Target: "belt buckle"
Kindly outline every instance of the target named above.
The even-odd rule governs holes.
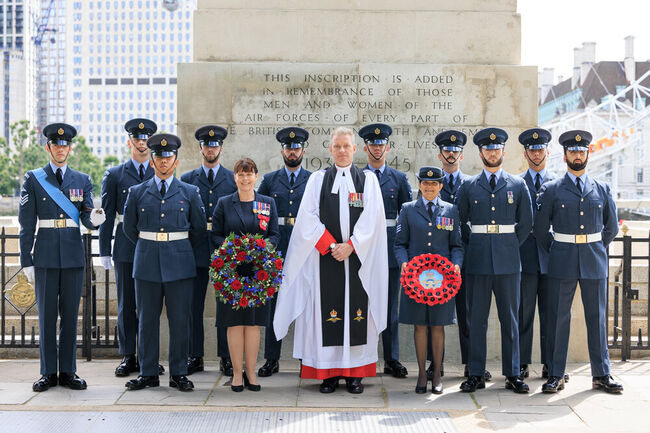
[[[575,235],[575,243],[578,244],[583,244],[587,243],[587,235],[585,234],[581,234],[579,235]]]
[[[487,233],[492,234],[498,234],[499,232],[499,226],[497,225],[487,225]]]
[[[168,233],[156,233],[156,241],[168,241],[169,238]]]
[[[286,217],[285,220],[285,225],[295,226],[295,218],[293,217]]]
[[[66,219],[55,219],[54,222],[54,227],[57,228],[67,228]]]
[[[207,222],[207,231],[211,231],[212,229],[212,224],[211,222]]]

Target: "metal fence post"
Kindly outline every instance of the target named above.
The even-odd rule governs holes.
[[[92,254],[92,234],[89,232],[83,234],[83,241],[85,257],[85,262],[84,279],[82,292],[83,298],[83,312],[82,335],[82,356],[85,356],[87,361],[92,361],[92,342],[91,338],[92,326],[91,321],[92,317],[91,313],[92,301],[91,291],[93,267]]]
[[[621,358],[624,362],[631,358],[631,301],[633,297],[631,287],[632,250],[632,237],[626,233],[623,237],[623,274],[622,307],[621,311],[622,315],[621,325],[622,331],[622,339]]]

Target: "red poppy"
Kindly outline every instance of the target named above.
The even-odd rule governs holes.
[[[232,289],[237,291],[241,289],[242,285],[240,281],[235,279],[231,284],[231,287]]]
[[[237,253],[236,258],[237,261],[241,262],[245,260],[246,254],[244,251],[241,251]]]
[[[213,267],[218,268],[216,269],[221,269],[224,265],[225,264],[224,260],[220,258],[216,258],[213,262]]]
[[[214,289],[218,291],[221,291],[223,288],[223,284],[219,282],[215,282],[214,285]]]
[[[230,268],[233,269],[237,268],[236,267],[236,263],[234,262],[233,262],[230,264]]]
[[[271,287],[267,289],[267,296],[271,297],[272,296],[275,294],[276,289],[273,287]]]
[[[236,238],[233,240],[233,244],[236,246],[242,246],[243,244],[242,240],[238,238]]]
[[[241,297],[239,301],[239,306],[244,307],[246,307],[248,304],[248,299],[244,297]]]
[[[257,279],[260,281],[266,281],[269,277],[268,273],[265,271],[261,270],[257,272]]]
[[[220,249],[219,251],[219,255],[224,256],[228,253],[227,252],[225,249]]]
[[[263,239],[256,239],[256,243],[258,247],[264,248],[266,245],[266,241]]]
[[[275,266],[277,270],[281,270],[283,267],[283,263],[281,259],[276,259],[275,262]]]
[[[277,275],[277,273],[273,272],[271,274],[272,279],[273,277],[274,279]]]

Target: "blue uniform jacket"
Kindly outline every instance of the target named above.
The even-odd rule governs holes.
[[[433,207],[433,218],[430,220],[425,206],[421,198],[417,200],[404,204],[400,213],[396,234],[394,248],[396,260],[399,266],[417,255],[428,253],[440,255],[447,258],[462,268],[464,251],[460,229],[460,220],[456,206],[442,200],[438,200],[439,205]],[[452,230],[448,230],[443,226],[438,227],[436,223],[437,216],[451,219]]]
[[[520,251],[522,272],[526,273],[535,274],[539,273],[546,274],[548,265],[548,252],[540,246],[532,232],[520,247]],[[531,177],[530,173],[527,169],[521,176],[526,183],[532,200],[535,201],[539,194],[536,191],[533,178]],[[547,170],[546,175],[542,180],[542,185],[555,179]]]
[[[266,230],[262,230],[256,215],[254,227],[249,227],[244,222],[244,217],[238,193],[236,193],[220,198],[215,209],[212,217],[213,223],[211,234],[212,241],[216,248],[220,247],[225,239],[231,233],[240,234],[262,234],[265,239],[277,248],[280,241],[280,235],[278,227],[278,217],[276,206],[272,198],[256,192],[254,200],[260,202],[271,204],[270,218],[268,222]]]
[[[581,195],[572,179],[567,175],[554,180],[544,185],[537,200],[537,211],[535,219],[534,232],[537,239],[543,248],[549,251],[548,276],[560,279],[595,279],[606,278],[608,271],[607,248],[618,232],[617,214],[615,205],[608,185],[587,177]],[[602,241],[582,244],[555,242],[548,229],[552,226],[554,232],[566,234],[583,234],[602,233]]]
[[[295,178],[293,188],[289,184],[289,179],[284,168],[282,169],[266,174],[263,179],[257,191],[260,194],[273,198],[276,205],[277,213],[279,217],[296,217],[303,196],[307,181],[311,173],[302,167],[297,178]],[[289,225],[280,225],[279,230],[281,237],[277,248],[285,258],[293,227]]]
[[[206,217],[197,187],[174,179],[167,191],[163,200],[153,178],[130,188],[124,210],[124,234],[136,245],[134,259],[133,278],[153,282],[167,282],[196,277],[196,268],[193,247],[200,239],[206,237]],[[162,242],[142,239],[138,239],[141,231],[156,232],[189,232],[189,239]]]
[[[403,204],[412,201],[412,194],[410,185],[406,174],[390,167],[386,165],[383,173],[380,177],[379,182],[383,200],[386,219],[396,219],[401,211]],[[391,227],[387,227],[387,236],[389,268],[395,268],[399,265],[395,258],[394,247],[396,232],[396,226]],[[374,169],[369,165],[364,169],[374,172]]]
[[[443,200],[449,203],[454,203],[458,191],[461,185],[467,180],[472,177],[461,172],[459,172],[456,177],[453,190],[450,188],[448,182],[445,180],[443,183],[443,187],[438,196]]]
[[[219,199],[236,191],[236,186],[233,172],[227,169],[221,165],[216,174],[213,185],[209,184],[208,179],[202,166],[181,176],[182,181],[196,186],[199,188],[201,199],[205,209],[207,218],[207,222],[212,222],[212,214]],[[210,237],[206,225],[204,235],[194,247],[195,259],[197,267],[209,267],[211,254],[216,247],[210,243]]]
[[[463,237],[468,245],[465,260],[465,269],[468,274],[479,275],[496,275],[517,273],[521,271],[519,247],[529,235],[533,222],[531,200],[524,180],[503,171],[493,193],[483,172],[465,181],[459,189],[456,200],[460,218]],[[497,234],[485,234],[471,233],[468,223],[475,225],[488,225],[492,224],[505,225],[515,224],[515,233]]]
[[[128,161],[115,167],[110,168],[105,171],[102,183],[102,207],[106,215],[106,221],[99,227],[99,238],[100,256],[111,256],[111,243],[116,215],[123,213],[129,188],[142,182],[131,158]],[[115,232],[115,238],[112,257],[115,262],[122,262],[133,263],[135,245],[125,235],[122,229],[122,223],[118,223]],[[152,178],[154,174],[153,168],[147,163],[144,177],[145,181]]]
[[[25,173],[18,216],[20,225],[20,262],[22,267],[34,266],[41,268],[76,268],[85,266],[85,258],[80,229],[76,227],[53,229],[40,229],[34,246],[35,235],[37,220],[70,218],[54,201],[35,178],[32,171]],[[93,207],[92,184],[89,175],[72,169],[68,165],[60,188],[52,167],[48,164],[43,168],[47,174],[46,181],[59,188],[67,198],[71,197],[70,190],[81,190],[83,194],[83,201],[72,202],[80,212],[80,223],[89,229],[95,228],[90,221],[90,211]],[[34,245],[33,258],[31,252]]]

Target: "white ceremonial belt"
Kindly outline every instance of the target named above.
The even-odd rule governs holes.
[[[492,224],[490,225],[472,225],[471,229],[472,233],[487,234],[500,234],[515,233],[515,224],[504,225],[500,225]]]
[[[115,224],[123,223],[123,220],[124,218],[122,214],[116,214],[115,219]]]
[[[294,226],[295,224],[295,217],[278,217],[278,224],[281,225],[290,226]]]
[[[397,224],[397,219],[386,219],[386,227],[395,227]]]
[[[39,228],[52,228],[56,229],[61,228],[78,228],[78,224],[74,220],[70,219],[46,219],[42,220],[39,220]]]
[[[144,231],[139,233],[139,237],[146,240],[163,242],[180,240],[188,238],[188,232],[173,232],[169,233],[163,232],[148,232]]]
[[[602,233],[598,233],[586,234],[580,234],[576,235],[570,234],[554,233],[554,240],[558,242],[580,244],[597,242],[602,240]]]

